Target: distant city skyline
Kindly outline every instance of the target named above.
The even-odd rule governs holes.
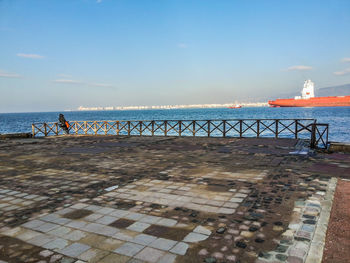
[[[219,104],[237,101],[255,101],[259,98],[300,91],[305,79],[313,79],[317,88],[346,84],[350,83],[350,1],[256,0],[251,1],[171,0],[107,0],[45,1],[1,0],[0,8],[0,112],[60,111],[67,109],[76,109],[80,106],[93,107],[143,105],[147,106],[158,105]]]

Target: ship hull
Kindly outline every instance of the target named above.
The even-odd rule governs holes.
[[[272,107],[339,107],[350,106],[350,96],[337,96],[335,97],[315,97],[307,99],[279,99],[272,101],[268,101],[269,105]]]

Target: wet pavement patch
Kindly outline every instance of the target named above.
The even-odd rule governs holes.
[[[85,217],[93,213],[92,211],[83,209],[79,209],[75,210],[71,212],[69,212],[63,215],[63,217],[70,219],[80,219]]]
[[[119,219],[108,225],[110,226],[118,228],[126,228],[133,224],[134,222],[135,224],[135,221],[127,219],[122,218],[120,219]]]
[[[143,233],[155,236],[160,236],[158,237],[169,239],[179,241],[181,241],[192,231],[187,229],[181,228],[176,228],[163,226],[155,225],[151,225],[150,227],[145,230],[144,231]]]

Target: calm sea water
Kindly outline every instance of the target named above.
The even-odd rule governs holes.
[[[219,109],[192,109],[170,110],[141,110],[119,111],[83,111],[63,112],[67,120],[71,121],[76,120],[173,120],[200,120],[223,119],[261,119],[265,118],[272,119],[281,119],[285,118],[298,119],[310,118],[315,119],[320,123],[328,123],[330,127],[329,141],[335,141],[350,142],[350,107],[333,107],[301,108],[280,108],[258,107],[248,107],[250,108],[232,109],[221,108]],[[0,114],[0,134],[8,133],[31,132],[31,124],[38,122],[57,122],[59,112],[41,112],[39,113],[12,113]]]

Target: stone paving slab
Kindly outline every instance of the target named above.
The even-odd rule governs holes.
[[[16,140],[0,141],[0,260],[7,262],[218,262],[261,262],[306,261],[317,232],[332,181],[332,176],[339,176],[336,172],[349,166],[349,159],[346,155],[336,156],[319,153],[313,156],[288,154],[295,151],[296,140],[289,139],[177,138],[169,137],[64,136],[55,138],[35,139],[23,144]],[[316,167],[339,167],[325,174]]]

